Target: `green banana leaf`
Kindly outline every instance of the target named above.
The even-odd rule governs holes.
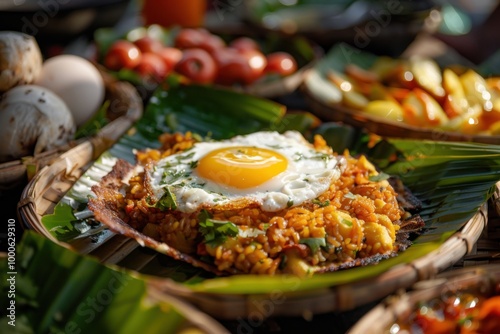
[[[2,271],[0,289],[6,298],[2,298],[2,309],[8,312],[0,321],[0,332],[5,333],[100,333],[180,333],[184,332],[207,333],[219,333],[228,331],[213,319],[174,299],[157,299],[150,293],[144,281],[129,274],[118,268],[111,268],[100,263],[95,259],[82,255],[58,245],[34,232],[26,230],[16,252],[15,273]],[[2,268],[7,268],[7,257],[1,257]]]
[[[202,136],[207,136],[218,139],[262,129],[273,129],[284,131],[290,128],[299,129],[309,140],[316,133],[321,134],[334,149],[340,152],[346,148],[354,155],[364,154],[378,167],[388,174],[399,176],[405,183],[423,202],[422,217],[427,224],[423,233],[412,237],[414,245],[398,256],[375,265],[319,275],[303,280],[278,277],[237,276],[218,278],[184,263],[167,258],[161,260],[165,269],[158,273],[158,267],[146,265],[140,272],[147,277],[151,275],[166,277],[197,291],[228,293],[269,293],[273,291],[300,291],[343,284],[376,276],[397,265],[408,263],[427,254],[441,245],[450,235],[459,230],[491,196],[496,182],[500,180],[500,146],[482,144],[401,140],[379,140],[374,146],[370,140],[370,135],[361,130],[334,123],[324,123],[317,127],[312,126],[309,114],[296,115],[284,114],[283,106],[267,100],[210,87],[174,85],[167,91],[158,89],[147,107],[144,116],[128,134],[124,136],[92,166],[58,205],[54,214],[43,217],[42,223],[57,239],[70,243],[78,238],[107,232],[95,226],[80,227],[86,223],[75,218],[79,210],[85,210],[85,202],[90,194],[89,187],[97,182],[111,167],[114,159],[123,158],[133,162],[133,149],[158,145],[155,136],[164,131],[182,131],[191,130]]]

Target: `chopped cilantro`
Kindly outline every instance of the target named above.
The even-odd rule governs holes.
[[[214,247],[223,243],[226,241],[227,237],[236,237],[239,231],[238,227],[233,223],[229,221],[222,221],[211,219],[211,215],[205,210],[202,210],[198,216],[199,222],[199,229],[200,233],[204,236],[205,243],[213,247]]]
[[[286,255],[283,254],[281,257],[281,260],[278,266],[279,269],[281,270],[285,269],[287,264],[287,260],[288,260]]]
[[[390,175],[382,172],[376,175],[373,175],[369,177],[369,180],[373,182],[377,182],[386,180],[390,178]]]
[[[161,198],[155,205],[155,207],[163,211],[170,209],[170,210],[174,210],[177,208],[176,197],[174,193],[172,193],[169,187],[165,187],[165,193]]]
[[[180,161],[189,159],[193,157],[195,153],[196,152],[190,152],[192,153],[178,155],[176,158],[176,160],[180,162]]]
[[[326,242],[325,238],[304,238],[299,241],[300,244],[305,244],[310,248],[312,253],[316,253],[320,248],[320,247],[324,247],[326,246]]]
[[[185,177],[190,176],[183,170],[165,170],[162,177],[162,182],[163,184],[172,183],[181,178],[181,177]]]
[[[314,199],[312,202],[312,203],[320,206],[321,207],[325,207],[329,205],[331,203],[329,202],[331,201],[327,200],[323,202],[319,201],[318,199]]]

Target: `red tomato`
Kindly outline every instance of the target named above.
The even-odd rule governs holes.
[[[229,46],[238,50],[239,51],[251,50],[255,50],[260,51],[260,46],[256,41],[251,38],[247,37],[238,37],[229,43]]]
[[[149,36],[145,36],[140,38],[133,42],[143,53],[147,52],[152,53],[156,53],[160,51],[163,47],[163,43],[159,40]]]
[[[226,85],[241,84],[245,85],[250,83],[253,78],[253,73],[248,61],[245,57],[234,50],[227,47],[226,49],[217,51],[214,56],[218,65],[218,73],[215,82],[222,85]]]
[[[226,44],[224,40],[220,37],[216,35],[208,33],[203,40],[198,46],[199,47],[203,49],[212,54],[215,51],[226,47]]]
[[[265,71],[268,73],[276,73],[283,76],[286,76],[296,72],[298,67],[296,61],[293,56],[286,52],[275,52],[267,55],[267,65]]]
[[[176,64],[175,69],[176,72],[185,76],[194,82],[204,84],[213,82],[217,73],[217,66],[214,59],[212,57],[207,51],[199,48],[192,48],[184,50],[181,60]]]
[[[126,40],[116,40],[110,47],[106,53],[104,57],[103,63],[108,69],[116,71],[124,68],[131,69],[137,66],[141,59],[142,53],[136,45]]]
[[[189,28],[185,28],[180,30],[174,40],[174,46],[180,49],[196,48],[200,46],[204,41],[209,33],[209,32],[204,29]]]
[[[262,77],[265,69],[267,65],[267,59],[265,55],[261,52],[257,50],[245,50],[240,52],[248,63],[251,69],[251,74],[247,80],[247,84],[255,81]]]
[[[235,49],[226,47],[227,48],[222,48],[215,50],[211,54],[217,65],[219,66],[221,65],[229,59],[233,57],[241,57],[241,54],[236,50]]]
[[[175,68],[176,64],[181,60],[183,53],[180,49],[173,47],[163,47],[157,54],[162,58],[169,71]]]
[[[152,79],[158,82],[162,81],[165,78],[169,71],[164,62],[162,58],[158,55],[154,53],[143,53],[140,62],[134,69],[141,77],[145,78]]]

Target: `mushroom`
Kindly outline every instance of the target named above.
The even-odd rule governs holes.
[[[19,32],[13,31],[0,31],[0,93],[4,92],[13,87],[18,85],[31,84],[37,79],[40,74],[42,69],[43,58],[38,44],[36,40],[33,36]]]
[[[64,102],[54,93],[46,88],[34,85],[23,85],[12,88],[4,93],[0,101],[0,161],[3,162],[17,159],[25,156],[34,155],[67,144],[74,136],[76,128],[72,114]]]

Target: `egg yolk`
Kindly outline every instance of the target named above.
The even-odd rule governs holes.
[[[212,151],[199,160],[197,167],[198,174],[202,177],[224,185],[240,189],[252,188],[260,185],[286,170],[288,163],[287,159],[282,155],[270,149],[241,146],[222,148]]]

